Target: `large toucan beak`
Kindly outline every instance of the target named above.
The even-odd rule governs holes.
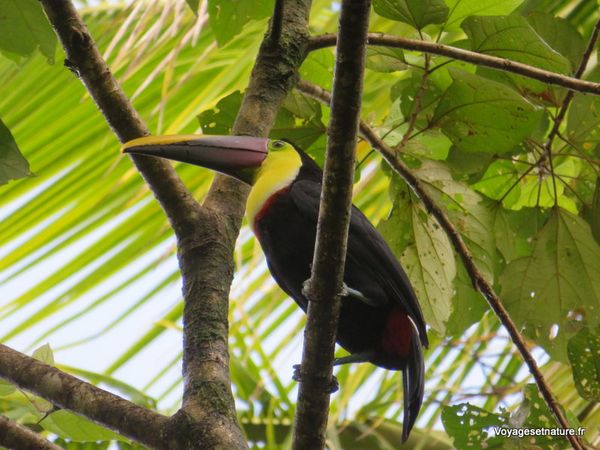
[[[124,153],[159,157],[192,164],[214,170],[234,177],[249,184],[253,184],[255,171],[260,167],[267,155],[268,149],[268,139],[245,136],[212,136],[190,135],[174,135],[170,136],[149,136],[135,139],[126,143],[123,147]]]

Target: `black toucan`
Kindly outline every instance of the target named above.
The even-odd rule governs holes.
[[[209,136],[185,135],[173,136],[145,137],[128,142],[123,148],[126,153],[156,156],[198,165],[230,175],[252,186],[247,202],[246,215],[263,250],[271,273],[278,284],[306,312],[307,301],[302,292],[303,282],[309,278],[315,242],[322,177],[322,171],[313,160],[288,142],[243,136]],[[336,341],[351,354],[336,360],[336,364],[352,362],[368,362],[384,368],[403,371],[404,405],[403,442],[407,438],[421,407],[424,390],[424,366],[422,348],[428,345],[425,323],[415,294],[406,274],[382,237],[358,208],[352,206],[344,281],[344,289]]]

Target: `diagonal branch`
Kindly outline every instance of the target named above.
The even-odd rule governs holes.
[[[395,151],[379,138],[374,130],[364,122],[360,122],[360,132],[364,137],[382,156],[393,169],[411,188],[424,204],[426,208],[436,219],[449,238],[462,261],[474,286],[486,299],[500,321],[506,329],[529,369],[544,399],[555,416],[560,426],[565,429],[570,427],[568,422],[535,360],[523,338],[491,285],[477,267],[470,251],[464,242],[459,232],[443,210],[428,193],[423,183],[398,157]],[[327,104],[331,103],[331,95],[325,90],[302,79],[297,86],[299,90]],[[567,437],[574,449],[581,450],[584,449],[578,438],[567,434]]]
[[[101,112],[121,142],[123,142],[149,134],[148,130],[103,59],[94,41],[72,2],[68,0],[41,0],[42,5],[65,50],[67,58],[64,63],[82,81]],[[193,198],[169,163],[163,160],[138,156],[133,156],[132,160],[149,185],[169,218],[176,233],[182,233],[190,224],[195,222],[200,211],[199,205]]]
[[[61,450],[63,449],[28,428],[13,421],[4,416],[0,415],[0,446],[10,449],[13,448],[21,450]]]
[[[0,377],[51,402],[58,407],[74,411],[121,434],[153,448],[168,448],[163,435],[169,422],[169,418],[137,405],[61,371],[0,344]],[[183,448],[174,443],[173,448]],[[186,435],[183,429],[181,434]]]
[[[370,0],[343,0],[341,7],[337,51],[330,122],[315,246],[310,280],[305,288],[309,300],[303,350],[293,448],[297,450],[324,448],[327,423],[335,344],[345,263],[350,216],[355,159],[355,148],[359,123],[370,6]]]
[[[381,33],[368,33],[368,45],[384,46],[416,51],[444,56],[458,60],[517,74],[549,84],[563,87],[575,91],[600,95],[600,83],[596,83],[579,79],[579,77],[571,77],[548,71],[529,65],[490,55],[483,54],[438,43],[394,36]],[[333,34],[327,34],[316,36],[311,39],[309,50],[314,50],[335,45],[337,37]]]

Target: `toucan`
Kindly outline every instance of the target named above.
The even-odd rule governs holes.
[[[246,207],[246,216],[263,250],[271,274],[280,287],[306,312],[308,301],[303,292],[303,283],[310,278],[314,249],[323,171],[308,155],[287,141],[245,136],[222,136],[176,135],[172,136],[144,137],[127,142],[122,149],[126,153],[165,158],[208,168],[236,178],[251,186]],[[383,238],[359,209],[352,205],[340,314],[337,332],[337,343],[350,354],[336,360],[335,364],[355,362],[368,362],[383,368],[402,371],[404,396],[403,442],[407,439],[421,407],[424,391],[424,371],[423,348],[429,346],[425,322],[416,295],[406,274]]]

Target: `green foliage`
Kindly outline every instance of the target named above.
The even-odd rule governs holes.
[[[43,55],[47,58],[48,62],[53,63],[57,39],[43,12],[40,2],[36,0],[3,0],[0,4],[0,38],[0,51],[10,58],[29,55],[38,48]]]
[[[403,22],[413,26],[419,30],[429,24],[436,24],[443,23],[446,19],[448,15],[448,6],[441,0],[427,0],[423,1],[417,0],[375,0],[373,3],[374,10],[383,17]]]
[[[116,391],[138,404],[170,413],[179,406],[181,303],[173,237],[164,217],[128,160],[120,156],[117,142],[78,81],[63,68],[45,64],[54,56],[54,39],[43,19],[37,0],[0,2],[0,28],[15,27],[19,40],[0,32],[0,117],[0,182],[31,174],[15,143],[27,157],[37,176],[3,186],[0,203],[0,267],[0,327],[3,341],[36,351],[36,356],[82,378]],[[524,330],[532,346],[542,347],[550,357],[544,372],[570,417],[584,411],[588,401],[598,400],[597,328],[600,293],[600,97],[577,93],[556,136],[550,133],[566,91],[524,77],[407,50],[371,47],[368,55],[362,118],[399,153],[450,219],[474,255],[476,265],[496,289],[518,327]],[[521,361],[474,287],[448,238],[422,204],[363,141],[358,147],[361,171],[354,201],[381,230],[410,275],[431,328],[424,410],[408,445],[417,448],[523,448],[525,442],[492,434],[490,427],[556,426],[533,386],[527,386],[523,402],[510,397],[525,383]],[[85,19],[115,74],[154,133],[230,134],[274,1],[208,0],[208,27],[198,0],[164,4],[86,6]],[[597,14],[595,2],[497,0],[375,0],[370,30],[444,43],[569,75],[577,68]],[[290,366],[296,362],[303,317],[271,280],[250,232],[243,228],[236,255],[238,278],[231,293],[231,370],[240,421],[251,443],[271,448],[289,447],[295,405]],[[333,398],[328,436],[331,448],[397,448],[401,431],[401,377],[360,364],[335,370],[342,389]],[[323,162],[329,109],[296,91],[286,98],[270,137],[289,139]],[[72,414],[56,411],[40,422],[41,433],[57,433],[59,446],[75,449],[134,446]],[[24,424],[37,424],[52,406],[0,382],[0,412]],[[332,48],[308,53],[299,75],[330,91],[335,61]],[[315,0],[311,12],[311,34],[335,32],[339,13],[329,0]],[[210,187],[211,174],[178,164],[177,169],[194,195],[201,199]],[[77,367],[60,366],[81,348],[94,356]],[[600,424],[597,407],[584,421],[591,442]],[[564,438],[534,441],[541,448],[561,448]],[[600,80],[595,57],[585,77]],[[27,13],[25,22],[13,13],[22,6]],[[452,441],[439,429],[440,417]],[[40,344],[51,342],[55,352]]]
[[[573,375],[576,387],[580,395],[585,399],[596,402],[600,401],[600,337],[599,328],[594,333],[588,328],[584,328],[569,340],[568,347],[568,353],[569,361],[573,370]]]
[[[219,45],[223,46],[239,34],[248,22],[252,20],[262,19],[268,17],[273,9],[273,0],[258,0],[250,2],[243,0],[208,0],[209,22]]]
[[[4,184],[13,179],[17,179],[32,175],[31,174],[28,163],[21,153],[10,131],[0,119],[0,185]]]

